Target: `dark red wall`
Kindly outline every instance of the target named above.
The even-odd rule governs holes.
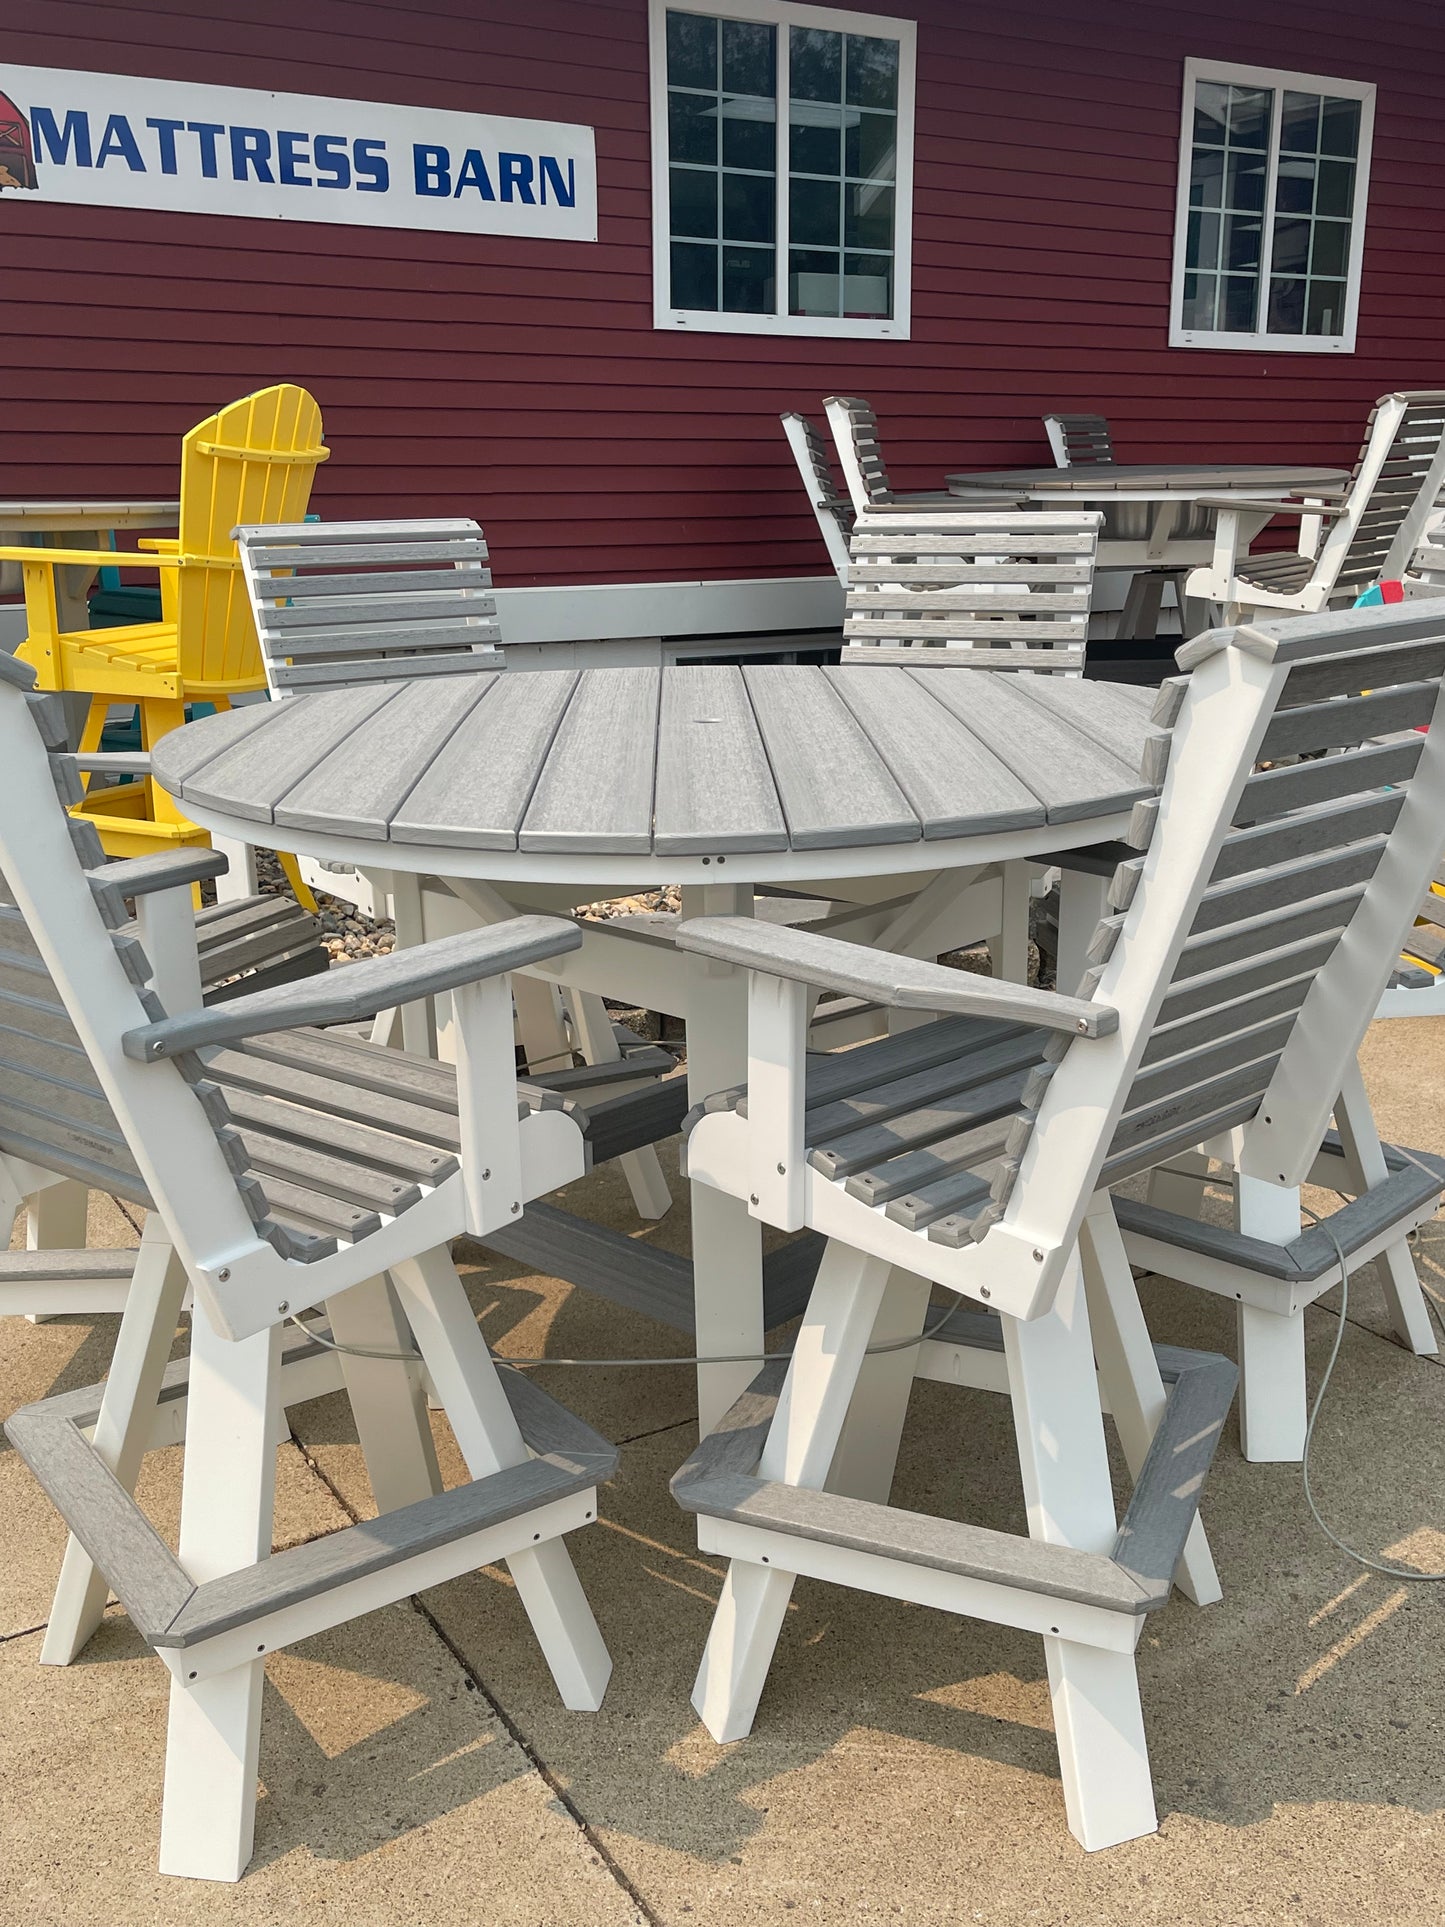
[[[592,123],[598,132],[600,243],[569,244],[48,206],[0,196],[0,458],[4,496],[168,493],[180,433],[227,398],[286,377],[318,395],[334,455],[317,482],[325,514],[475,513],[490,535],[500,583],[805,574],[825,564],[775,417],[837,390],[873,398],[897,485],[930,487],[945,469],[1047,460],[1038,414],[1051,407],[1106,410],[1123,459],[1352,459],[1369,402],[1390,388],[1445,388],[1445,28],[1428,1],[1212,0],[1208,8],[1130,0],[1047,0],[1016,10],[970,0],[871,0],[870,10],[920,19],[913,340],[859,343],[652,331],[645,0],[226,0],[2,1],[0,43],[9,61]],[[1358,351],[1350,357],[1169,350],[1166,333],[1183,61],[1190,53],[1377,81],[1379,94]]]

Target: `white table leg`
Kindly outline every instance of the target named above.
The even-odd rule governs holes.
[[[1031,1537],[1100,1553],[1111,1550],[1116,1528],[1081,1268],[1076,1258],[1061,1284],[1053,1311],[1036,1321],[1003,1320],[1014,1418]],[[1133,1654],[1110,1651],[1048,1634],[1044,1641],[1069,1829],[1092,1851],[1154,1831],[1157,1823]]]
[[[440,1492],[442,1485],[428,1415],[421,1365],[342,1352],[340,1363],[378,1513],[384,1513]],[[411,1334],[386,1278],[380,1275],[327,1301],[327,1314],[335,1342],[369,1352],[402,1352],[414,1349]]]
[[[87,1246],[88,1188],[77,1181],[63,1180],[26,1198],[26,1249],[31,1250],[80,1250]],[[48,1322],[51,1314],[26,1313],[27,1321],[33,1324]]]
[[[1033,868],[1026,861],[1010,861],[1002,866],[1002,910],[1000,931],[988,939],[993,975],[1007,981],[1026,984],[1028,975],[1029,916]]]
[[[919,1346],[897,1343],[918,1336],[929,1321],[930,1283],[916,1275],[894,1267],[889,1279],[868,1341],[871,1346],[897,1345],[896,1349],[874,1352],[864,1357],[841,1436],[827,1480],[827,1490],[872,1502],[888,1503],[919,1355]]]
[[[1061,872],[1056,988],[1063,995],[1074,994],[1085,972],[1087,949],[1107,905],[1108,877],[1064,867]]]
[[[199,1307],[193,1323],[179,1558],[197,1583],[252,1565],[270,1553],[273,1521],[281,1327],[274,1326],[235,1344],[218,1336]],[[264,1663],[260,1657],[194,1685],[174,1678],[171,1686],[159,1868],[165,1873],[225,1881],[239,1880],[252,1853]]]
[[[692,1184],[691,1200],[700,1434],[707,1435],[757,1373],[756,1363],[708,1365],[709,1355],[757,1357],[762,1353],[764,1336],[761,1227],[743,1202],[705,1185]],[[691,952],[687,959],[689,974],[687,1058],[689,1097],[692,1102],[745,1081],[747,1054],[745,972]],[[752,914],[753,900],[751,885],[685,886],[682,892],[682,917]]]

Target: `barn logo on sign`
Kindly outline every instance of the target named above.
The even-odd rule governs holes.
[[[0,92],[0,191],[7,188],[35,190],[38,185],[27,119],[7,96]]]

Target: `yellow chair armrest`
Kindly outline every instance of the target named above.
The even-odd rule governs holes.
[[[0,559],[28,564],[39,563],[49,566],[90,564],[96,567],[117,566],[135,566],[150,569],[179,566],[180,556],[153,555],[113,550],[75,550],[41,546],[0,546]]]
[[[151,551],[165,555],[178,555],[180,546],[178,538],[158,537],[139,537],[137,543],[137,549]]]

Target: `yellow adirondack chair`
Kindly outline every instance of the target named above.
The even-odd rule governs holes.
[[[179,535],[143,543],[144,554],[41,548],[0,549],[0,558],[20,561],[24,576],[29,637],[16,654],[35,668],[40,688],[86,694],[92,699],[81,748],[95,750],[111,703],[138,703],[144,747],[184,722],[186,703],[204,701],[226,708],[233,694],[265,687],[264,670],[231,530],[239,524],[295,522],[304,519],[317,464],[326,459],[319,408],[309,392],[283,383],[238,401],[193,428],[182,443]],[[163,618],[159,623],[66,633],[59,631],[53,569],[72,562],[160,569]],[[206,843],[208,834],[183,816],[170,798],[148,780],[90,792],[74,810],[94,821],[109,855],[135,856],[179,844]]]

